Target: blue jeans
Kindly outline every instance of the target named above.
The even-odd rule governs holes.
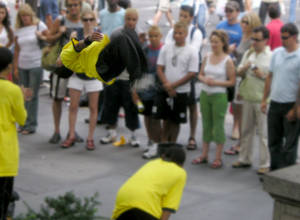
[[[289,13],[289,17],[288,21],[291,22],[295,23],[296,19],[296,14],[297,0],[290,0],[290,6]]]
[[[22,85],[26,88],[30,88],[33,92],[32,97],[30,101],[25,101],[25,107],[27,111],[27,119],[25,124],[23,128],[25,130],[35,132],[38,122],[37,123],[38,107],[38,96],[42,75],[43,71],[41,67],[36,67],[38,68],[26,69],[19,69],[20,85]]]

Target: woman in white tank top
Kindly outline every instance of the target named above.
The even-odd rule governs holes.
[[[0,3],[0,45],[8,48],[12,45],[13,41],[13,32],[10,26],[10,20],[7,8],[5,4],[1,2]]]
[[[225,136],[224,121],[227,108],[227,97],[226,88],[235,85],[235,69],[232,61],[228,54],[228,36],[223,30],[217,30],[212,32],[210,39],[212,52],[205,57],[198,79],[203,83],[202,92],[200,98],[200,104],[202,117],[203,135],[203,148],[201,156],[192,161],[193,164],[200,164],[208,162],[208,154],[210,142],[215,142],[217,146],[215,160],[211,163],[211,168],[222,168],[222,151],[226,139]]]

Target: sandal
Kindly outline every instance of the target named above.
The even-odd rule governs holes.
[[[210,167],[213,169],[218,169],[222,167],[223,165],[223,164],[222,160],[218,159],[214,160],[214,161],[211,165]]]
[[[96,150],[95,149],[94,140],[93,139],[89,140],[87,138],[86,143],[86,149],[90,151]]]
[[[196,150],[197,149],[197,145],[195,139],[192,137],[190,137],[188,141],[188,145],[186,147],[187,150]]]
[[[201,157],[201,156],[197,158],[196,157],[193,161],[192,159],[192,163],[193,165],[204,164],[208,163],[208,159],[205,157]]]
[[[32,130],[22,130],[21,133],[22,135],[26,135],[33,134],[36,132]]]
[[[241,147],[237,146],[233,146],[229,149],[224,151],[224,154],[229,155],[235,155],[239,154],[239,148]]]
[[[75,139],[77,138],[73,138],[71,139],[69,138],[65,140],[61,145],[62,148],[66,149],[72,147],[75,143]]]

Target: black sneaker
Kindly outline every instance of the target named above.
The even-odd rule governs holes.
[[[48,142],[52,144],[58,144],[60,142],[61,138],[60,134],[58,133],[54,133],[51,138],[50,138]]]

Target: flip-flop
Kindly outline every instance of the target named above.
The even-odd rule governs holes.
[[[199,157],[194,159],[193,158],[192,163],[193,165],[204,164],[208,163],[208,159],[207,158],[203,158]]]
[[[235,155],[239,154],[239,152],[236,148],[236,146],[233,146],[229,149],[224,151],[224,154],[229,155]]]
[[[28,130],[22,130],[21,133],[23,135],[27,135],[36,133],[34,132],[36,131]]]
[[[213,169],[218,169],[222,168],[223,164],[222,160],[214,160],[214,162],[209,166]]]

